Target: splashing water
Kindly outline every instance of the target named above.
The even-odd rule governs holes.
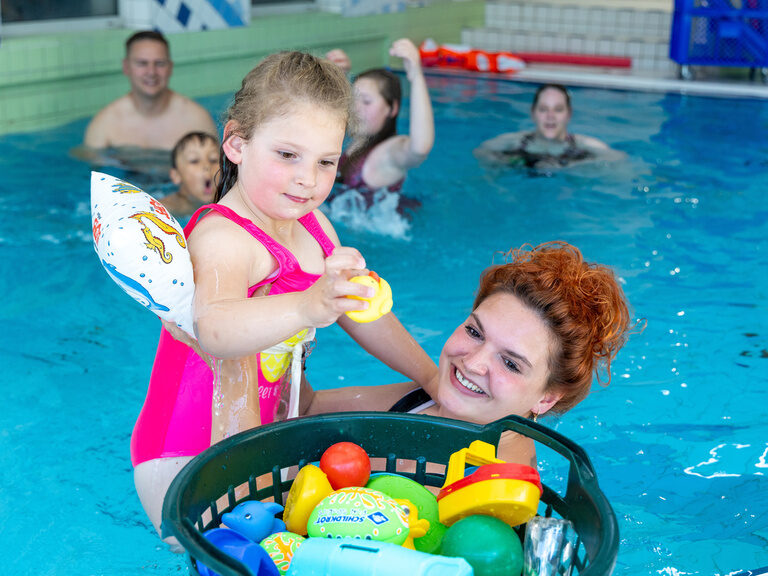
[[[339,194],[331,201],[322,206],[323,210],[334,223],[341,224],[353,230],[362,231],[368,231],[374,234],[407,240],[410,227],[408,219],[399,212],[401,195],[396,192],[391,192],[383,189],[374,192],[372,205],[366,208],[366,198],[356,189],[347,189]]]

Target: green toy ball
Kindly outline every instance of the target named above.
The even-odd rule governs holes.
[[[275,564],[281,576],[284,576],[287,572],[296,549],[306,540],[303,536],[287,531],[283,531],[271,535],[267,537],[260,542],[260,546],[265,550]]]
[[[484,515],[471,515],[458,521],[448,528],[442,541],[441,555],[464,558],[472,566],[475,576],[521,576],[523,565],[523,550],[519,537],[511,527],[499,519]]]
[[[418,510],[418,517],[430,521],[430,527],[425,535],[414,540],[415,549],[422,552],[433,554],[437,554],[447,527],[439,522],[439,508],[436,498],[427,488],[415,481],[400,475],[389,473],[376,473],[371,476],[366,487],[372,489],[377,490],[392,498],[402,498],[407,499],[415,505]]]

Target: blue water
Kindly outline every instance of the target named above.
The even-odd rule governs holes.
[[[614,380],[558,421],[544,420],[586,448],[620,523],[621,543],[616,575],[724,575],[768,565],[768,312],[768,211],[764,197],[768,182],[768,101],[732,100],[574,88],[574,131],[594,135],[626,153],[628,159],[610,166],[591,166],[550,174],[488,169],[472,158],[471,149],[494,134],[531,127],[527,116],[534,85],[434,77],[429,79],[437,121],[437,144],[426,164],[410,173],[404,191],[424,203],[406,230],[399,221],[370,223],[373,231],[340,224],[342,242],[362,249],[368,261],[394,288],[396,313],[435,358],[444,340],[469,311],[476,279],[497,250],[556,239],[574,242],[589,258],[615,267],[637,315],[648,320],[647,330],[633,336],[614,363]],[[133,489],[128,440],[146,390],[159,328],[157,320],[119,290],[102,270],[91,245],[88,168],[65,152],[80,142],[84,120],[52,131],[0,137],[0,311],[4,409],[0,413],[0,545],[5,573],[19,575],[110,575],[186,573],[183,559],[164,550],[145,519]],[[362,353],[340,330],[323,329],[308,367],[315,387],[390,382],[398,377]],[[227,95],[201,100],[216,115],[227,105]]]

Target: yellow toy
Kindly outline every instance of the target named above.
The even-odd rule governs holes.
[[[352,277],[349,281],[368,286],[377,290],[371,298],[363,298],[355,296],[348,296],[349,298],[369,301],[369,306],[366,310],[350,311],[345,313],[353,320],[360,323],[367,323],[376,320],[390,311],[393,304],[391,288],[387,281],[379,277],[375,272],[371,271],[368,275]]]
[[[418,508],[407,499],[401,498],[393,499],[398,503],[405,513],[409,528],[408,536],[401,546],[415,550],[414,539],[424,536],[430,528],[430,522],[425,519],[419,519],[418,514]]]
[[[445,482],[437,497],[439,509],[440,522],[448,526],[467,516],[478,514],[496,517],[512,527],[526,522],[536,514],[542,489],[538,473],[535,469],[529,466],[507,463],[495,457],[495,446],[476,439],[470,446],[455,453],[450,458]],[[475,472],[465,477],[465,468],[467,463],[480,467]]]
[[[283,520],[288,531],[305,536],[307,535],[307,524],[310,516],[316,506],[327,496],[334,491],[325,473],[316,466],[309,464],[300,469],[290,489],[283,514]]]

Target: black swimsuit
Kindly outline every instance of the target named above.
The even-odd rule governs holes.
[[[535,132],[531,132],[522,137],[517,148],[510,150],[504,150],[500,152],[508,161],[510,165],[523,166],[529,168],[535,168],[539,162],[551,164],[557,164],[561,166],[565,166],[575,161],[585,160],[594,157],[594,154],[588,150],[578,147],[575,137],[571,134],[567,135],[565,141],[567,146],[563,152],[559,154],[554,154],[539,152],[532,152],[527,150],[528,145],[533,142],[536,136]]]
[[[419,412],[435,403],[434,402],[427,392],[420,388],[418,388],[408,393],[395,403],[389,410],[389,412],[406,413],[410,413]]]

